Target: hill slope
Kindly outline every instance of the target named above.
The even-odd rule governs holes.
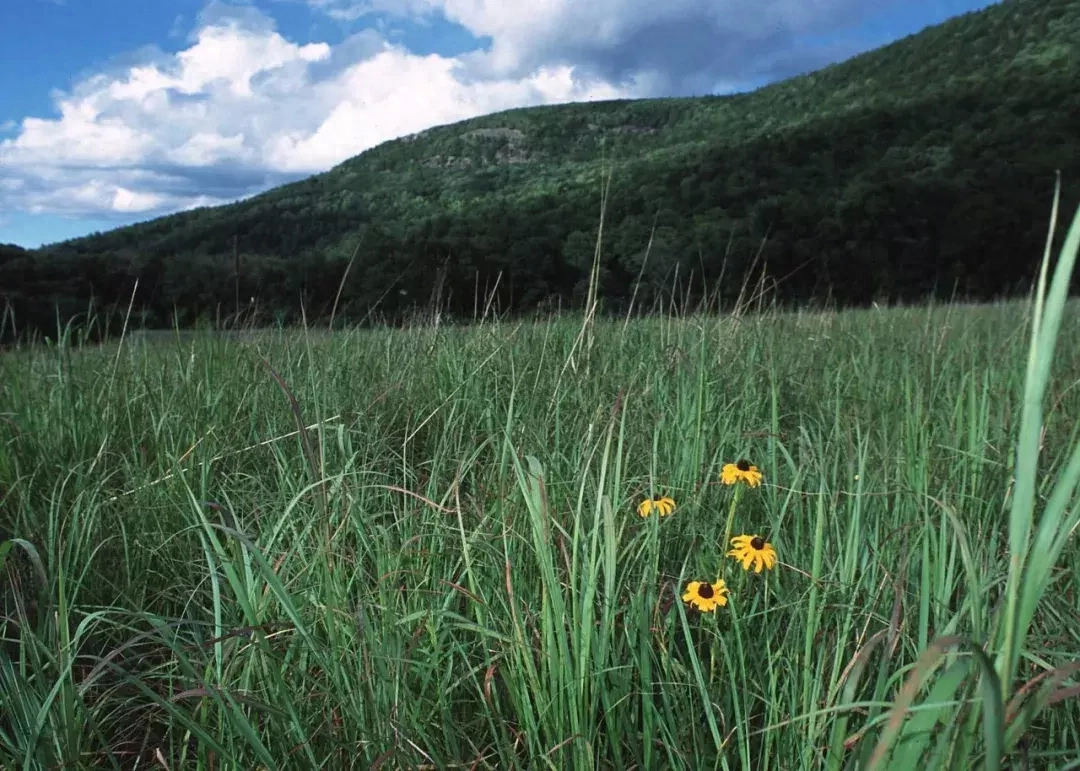
[[[781,297],[796,300],[829,293],[840,303],[860,304],[878,296],[913,298],[957,289],[971,297],[996,295],[1024,285],[1042,251],[1055,171],[1062,170],[1068,207],[1075,205],[1080,178],[1080,0],[1007,0],[821,71],[738,96],[609,102],[514,110],[427,131],[381,145],[329,171],[237,204],[176,215],[23,254],[0,255],[0,289],[23,322],[51,324],[57,301],[63,316],[85,310],[90,289],[103,303],[126,303],[136,276],[147,323],[164,324],[177,308],[183,321],[254,295],[262,310],[295,316],[303,295],[309,315],[329,308],[350,255],[359,248],[338,312],[357,318],[376,305],[388,315],[428,299],[437,285],[452,310],[472,313],[476,293],[495,286],[501,308],[522,310],[554,298],[573,304],[587,278],[599,225],[601,183],[612,175],[604,221],[603,292],[609,308],[623,304],[641,275],[639,302],[650,303],[682,276],[684,292],[734,294],[759,249]]]

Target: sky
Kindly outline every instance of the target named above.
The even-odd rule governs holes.
[[[992,4],[984,0],[493,0],[0,0],[0,242],[34,247],[191,208],[231,202],[325,170],[380,143],[434,126],[516,107],[617,98],[721,94],[745,91],[854,56],[965,12]]]

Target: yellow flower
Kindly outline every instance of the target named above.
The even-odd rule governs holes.
[[[682,596],[683,601],[703,612],[712,612],[719,606],[726,606],[728,599],[728,590],[723,579],[713,584],[701,581],[693,581],[687,587],[685,592]]]
[[[726,554],[742,562],[743,570],[749,570],[752,563],[755,567],[755,573],[760,573],[763,566],[771,571],[777,560],[777,555],[774,547],[763,538],[756,535],[741,535],[732,539],[731,543],[735,547]]]
[[[647,498],[640,503],[637,510],[641,517],[647,517],[654,510],[662,517],[669,515],[675,510],[675,502],[671,497],[665,496],[657,495],[652,498]]]
[[[729,463],[722,468],[721,479],[722,483],[726,485],[731,485],[741,480],[746,482],[751,487],[755,487],[761,484],[762,479],[762,475],[756,466],[752,465],[748,460],[742,459],[733,464]]]

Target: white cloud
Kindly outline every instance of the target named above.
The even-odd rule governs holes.
[[[180,76],[175,84],[179,91],[190,94],[200,93],[217,83],[223,83],[233,95],[240,97],[252,97],[251,78],[262,72],[273,73],[290,65],[324,60],[330,55],[330,47],[324,43],[298,46],[287,41],[277,33],[266,34],[258,31],[245,30],[236,23],[224,26],[203,28],[200,33],[196,45],[176,55]]]
[[[499,0],[305,0],[312,7],[339,19],[355,19],[372,13],[420,19],[436,14],[460,25],[475,36],[490,39],[490,46],[467,59],[476,75],[490,77],[520,77],[538,67],[564,64],[613,82],[649,79],[666,93],[712,91],[711,84],[746,82],[818,66],[856,48],[849,42],[846,50],[837,51],[798,42],[799,37],[853,27],[870,12],[897,4],[900,0],[700,0]]]
[[[238,133],[228,137],[215,133],[197,132],[181,145],[168,152],[168,159],[181,166],[209,166],[228,161],[251,161],[255,160],[253,151],[244,145],[244,133]]]
[[[61,117],[57,120],[25,119],[16,138],[0,142],[0,164],[18,166],[20,159],[24,162],[49,164],[58,160],[56,153],[69,165],[105,167],[137,163],[151,151],[155,143],[154,137],[142,129],[127,124],[121,119],[100,114],[91,103],[70,101],[60,103]]]
[[[0,200],[14,200],[19,210],[32,214],[58,213],[76,217],[84,216],[150,214],[165,211],[176,211],[202,206],[224,203],[229,199],[203,194],[169,192],[176,189],[184,189],[186,180],[157,172],[138,169],[117,169],[103,173],[101,169],[90,169],[41,167],[35,176],[0,178]]]
[[[149,215],[241,198],[287,180],[325,169],[383,141],[439,124],[517,106],[624,96],[633,93],[633,87],[614,87],[596,78],[586,79],[568,65],[539,66],[524,75],[470,79],[458,58],[415,55],[367,31],[333,47],[325,43],[297,44],[280,35],[266,17],[254,16],[249,6],[242,17],[206,14],[184,50],[84,79],[68,92],[54,94],[57,118],[26,117],[11,137],[0,141],[0,209],[87,215],[145,213]]]

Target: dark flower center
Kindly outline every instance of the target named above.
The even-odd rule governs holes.
[[[745,472],[750,471],[751,465],[749,461],[745,459],[740,459],[736,464],[736,466],[740,471]]]
[[[759,551],[764,548],[766,543],[764,538],[759,536],[752,539],[750,545],[753,549]]]
[[[714,595],[714,591],[711,585],[707,584],[701,584],[698,589],[698,595],[705,599],[711,599]]]
[[[654,495],[652,499],[654,503],[658,503],[662,501],[664,496],[660,495]]]

